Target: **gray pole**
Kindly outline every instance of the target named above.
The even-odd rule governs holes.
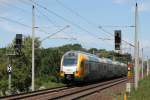
[[[11,73],[9,73],[9,79],[8,83],[9,83],[8,89],[11,90]]]
[[[143,59],[144,61],[143,54],[143,47],[142,49],[142,74],[141,72],[142,76],[142,80],[143,78]]]
[[[139,78],[140,70],[140,66],[139,68],[140,64],[139,62],[140,62],[139,56],[140,48],[140,44],[138,40],[138,58],[137,56],[138,60],[137,58],[138,66],[137,64],[138,68],[137,67],[138,73],[137,72],[138,77],[138,82],[139,80],[140,76]]]
[[[32,91],[34,91],[34,71],[35,73],[34,69],[35,65],[34,67],[34,47],[35,33],[35,10],[34,5],[33,3],[32,10]]]
[[[149,74],[149,60],[147,55],[147,77]]]
[[[93,49],[93,54],[95,54],[95,51]]]
[[[11,93],[11,79],[12,69],[12,65],[11,67],[12,63],[12,59],[10,55],[10,58],[8,55],[8,62],[10,59],[10,65],[9,63],[7,67],[8,77],[8,88],[10,91]]]
[[[135,66],[134,70],[135,78],[134,77],[135,85],[135,89],[139,88],[138,87],[138,39],[137,26],[137,22],[138,10],[138,6],[136,2],[135,15],[135,46],[134,50],[135,62]]]

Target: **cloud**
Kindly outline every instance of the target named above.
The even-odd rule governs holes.
[[[31,33],[31,28],[23,26],[23,25],[17,23],[22,23],[16,20],[14,20],[10,19],[10,21],[8,17],[8,19],[5,17],[0,17],[0,21],[1,19],[0,24],[0,29],[3,30],[8,33],[16,33],[14,34],[19,33],[24,33],[29,34],[30,31]],[[9,13],[8,15],[10,16]],[[5,18],[7,19],[2,19]]]
[[[16,3],[18,1],[16,0],[0,0],[0,4],[2,5],[5,4],[3,5],[8,4]]]
[[[141,12],[150,12],[150,2],[142,2],[144,3],[139,3],[138,6],[138,11]],[[132,6],[132,12],[135,12],[135,6]]]
[[[144,1],[141,3],[142,2],[138,2],[139,11],[141,12],[150,11],[150,1]],[[135,2],[132,0],[113,0],[114,3],[119,4],[130,4],[135,5]],[[132,7],[133,11],[135,10],[135,6]]]
[[[139,4],[139,11],[141,12],[150,11],[150,2],[144,2],[141,4]]]
[[[119,4],[123,4],[131,2],[131,0],[113,0],[114,3]]]
[[[150,42],[150,40],[143,40],[141,41],[142,45],[141,43],[140,47],[145,48],[150,48],[150,44],[149,46]]]
[[[9,3],[15,3],[19,1],[17,0],[0,0],[0,3],[6,2]]]

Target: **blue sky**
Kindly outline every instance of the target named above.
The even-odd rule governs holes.
[[[59,18],[59,17],[36,5],[36,12],[35,10],[36,18],[36,25],[39,29],[36,29],[36,35],[41,40],[50,35],[60,30],[69,25],[69,26],[62,31],[51,37],[47,39],[42,42],[42,47],[54,47],[69,43],[80,43],[86,48],[104,48],[108,50],[114,50],[114,40],[103,40],[97,38],[107,38],[112,39],[114,37],[98,28],[100,26],[108,32],[112,34],[114,33],[114,30],[122,30],[122,39],[132,43],[134,42],[134,28],[128,27],[107,27],[110,26],[129,26],[134,25],[134,11],[135,3],[138,2],[139,8],[139,35],[140,47],[144,47],[145,55],[149,55],[150,45],[150,40],[149,36],[150,28],[149,29],[150,23],[149,21],[150,17],[150,0],[35,0],[35,2],[43,6],[64,18]],[[0,47],[5,47],[10,43],[17,33],[21,33],[26,36],[31,34],[32,30],[31,29],[32,21],[31,12],[31,4],[30,0],[0,0],[0,14],[1,12],[0,19]],[[128,45],[123,43],[122,47],[125,52],[133,52],[133,48]],[[77,38],[73,39],[70,38]]]

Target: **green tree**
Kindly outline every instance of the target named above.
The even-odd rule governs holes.
[[[7,59],[6,52],[6,48],[0,48],[0,90],[1,94],[0,95],[5,95],[5,91],[8,89],[8,85],[7,82],[8,84],[7,77],[8,79],[7,73],[7,69],[6,71],[7,65]]]
[[[29,87],[31,86],[31,71],[32,67],[31,69],[32,61],[31,63],[32,59],[32,48],[31,50],[32,44],[32,38],[29,36],[25,37],[24,36],[24,40],[20,55],[17,55],[13,57],[12,61],[13,65],[12,64],[13,68],[12,79],[13,79],[12,84],[13,90],[25,91],[29,91]],[[35,72],[38,72],[37,69],[39,68],[40,64],[40,42],[38,38],[35,38]],[[15,46],[11,45],[11,49],[12,48]],[[38,73],[36,73],[37,76]]]
[[[98,49],[96,48],[91,48],[87,51],[92,54],[94,53],[94,54],[98,52]]]

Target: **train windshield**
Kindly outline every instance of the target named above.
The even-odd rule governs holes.
[[[77,59],[75,57],[71,58],[69,57],[65,57],[63,61],[63,65],[66,66],[73,66],[77,64]]]

